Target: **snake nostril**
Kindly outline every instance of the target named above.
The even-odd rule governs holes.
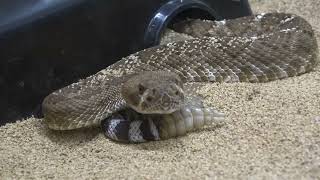
[[[141,84],[139,84],[138,87],[139,94],[141,95],[146,91],[146,87]]]
[[[154,95],[156,94],[156,89],[152,89],[153,96]]]

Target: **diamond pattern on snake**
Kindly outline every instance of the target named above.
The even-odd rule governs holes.
[[[223,122],[224,114],[213,107],[204,107],[203,98],[196,94],[197,82],[216,83],[226,83],[241,82],[262,83],[300,75],[313,70],[319,62],[318,47],[314,32],[310,24],[303,18],[293,14],[277,13],[268,13],[222,21],[194,20],[190,19],[174,25],[174,30],[191,38],[182,41],[172,42],[143,50],[123,58],[114,64],[87,78],[56,91],[46,97],[43,102],[44,121],[50,129],[59,130],[67,130],[100,125],[106,136],[112,140],[130,143],[135,143],[166,139],[181,136],[205,126],[217,123]]]

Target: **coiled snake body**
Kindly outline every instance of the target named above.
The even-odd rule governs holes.
[[[218,22],[210,21],[191,20],[182,26],[177,25],[176,30],[191,35],[194,39],[171,43],[143,50],[122,59],[116,63],[85,79],[54,92],[45,98],[43,105],[44,118],[49,128],[57,130],[64,130],[80,128],[101,123],[107,137],[118,141],[133,142],[143,142],[149,140],[159,140],[186,134],[188,132],[211,122],[223,120],[223,114],[218,112],[214,109],[204,107],[201,98],[195,95],[195,87],[191,83],[196,82],[265,82],[300,75],[312,70],[318,62],[318,47],[311,25],[301,17],[292,14],[276,13],[269,13]]]

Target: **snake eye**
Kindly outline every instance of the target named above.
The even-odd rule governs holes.
[[[175,95],[179,95],[181,93],[179,91],[175,91]]]
[[[150,102],[154,99],[153,98],[149,96],[145,99],[149,102]]]
[[[139,94],[141,95],[145,92],[146,88],[147,87],[145,87],[141,84],[138,85]]]

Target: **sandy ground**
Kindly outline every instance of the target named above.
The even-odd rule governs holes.
[[[41,119],[29,119],[25,121],[7,125],[0,128],[0,179],[28,179],[32,178],[79,179],[93,178],[98,179],[126,178],[131,179],[165,179],[169,178],[198,179],[289,179],[320,179],[320,70],[318,67],[316,71],[302,76],[264,84],[237,84],[207,85],[200,91],[206,98],[207,104],[212,105],[226,113],[228,122],[224,126],[207,128],[180,138],[165,141],[134,145],[119,144],[106,139],[98,129],[92,129],[67,132],[52,132],[45,127]],[[284,11],[299,14],[309,20],[316,30],[320,30],[320,0],[307,0],[303,1],[295,0],[252,0],[252,7],[255,12]]]

